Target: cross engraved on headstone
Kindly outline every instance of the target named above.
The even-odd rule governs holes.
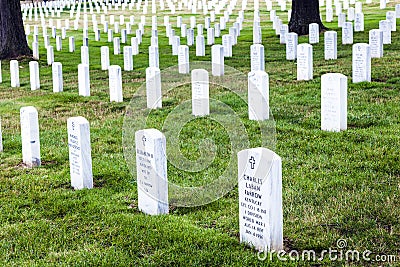
[[[143,146],[145,146],[145,144],[146,140],[147,140],[145,136],[143,135],[142,139],[143,143]]]
[[[251,156],[249,160],[250,166],[251,164],[251,169],[254,169],[255,165],[255,160],[253,156]]]

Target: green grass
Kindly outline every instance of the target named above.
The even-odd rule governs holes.
[[[134,57],[134,72],[123,72],[124,103],[109,103],[108,73],[100,70],[100,46],[110,45],[110,63],[123,66],[123,57],[112,55],[112,43],[107,43],[103,32],[101,42],[92,41],[95,35],[90,31],[90,61],[91,97],[78,97],[77,69],[80,59],[81,32],[68,31],[68,36],[75,35],[77,52],[68,53],[68,40],[63,41],[63,51],[55,53],[55,61],[63,62],[64,92],[56,94],[52,92],[51,67],[47,66],[44,45],[40,46],[40,68],[41,90],[30,92],[28,60],[20,61],[21,88],[10,88],[9,61],[2,61],[3,82],[0,86],[0,114],[2,121],[4,152],[0,153],[0,261],[2,265],[28,266],[61,265],[69,266],[98,265],[208,266],[311,265],[310,262],[279,262],[274,255],[273,263],[258,260],[256,251],[239,243],[238,196],[237,186],[225,196],[205,206],[189,208],[171,206],[169,215],[148,217],[138,210],[135,178],[130,173],[124,158],[122,146],[122,129],[126,107],[145,79],[145,70],[148,65],[147,49],[151,32],[148,26],[138,56]],[[337,29],[337,19],[325,26],[338,31],[338,60],[328,61],[323,60],[323,34],[319,44],[313,45],[314,67],[314,81],[296,81],[296,64],[285,60],[285,50],[272,30],[268,12],[262,11],[261,18],[267,70],[270,80],[270,107],[276,123],[276,153],[282,157],[283,179],[284,243],[286,252],[312,249],[319,253],[326,249],[335,248],[337,239],[347,239],[347,249],[369,250],[376,254],[399,254],[400,240],[400,178],[399,151],[400,141],[399,107],[400,71],[400,33],[392,33],[392,44],[384,46],[384,58],[372,59],[372,83],[351,84],[351,45],[341,45],[341,31]],[[186,157],[194,161],[201,156],[201,148],[197,144],[206,137],[214,140],[217,156],[208,169],[190,175],[169,164],[168,178],[175,183],[186,186],[196,186],[212,181],[230,161],[229,137],[220,124],[203,118],[191,121],[181,130],[179,148]],[[94,190],[73,191],[70,184],[66,121],[71,116],[83,116],[90,122],[93,165]],[[329,72],[338,72],[348,76],[348,130],[338,133],[320,131],[320,75]],[[28,105],[36,106],[39,115],[42,167],[27,170],[22,164],[19,108]],[[250,46],[252,42],[252,14],[246,10],[244,28],[233,51],[233,57],[225,59],[224,63],[246,74],[250,69]],[[232,107],[247,129],[251,148],[262,144],[257,125],[247,120],[247,105],[233,94],[219,87],[215,87],[210,96]],[[164,108],[150,114],[149,126],[162,129],[164,119],[180,102],[190,99],[189,86],[185,85],[166,94],[163,104]],[[365,18],[365,32],[354,34],[354,42],[368,42],[368,31],[378,27],[378,22],[385,18],[385,11],[395,9],[392,1],[387,10],[379,10],[379,3],[363,7]],[[161,70],[177,64],[177,57],[171,57],[161,13],[158,17],[160,61]],[[357,265],[362,266],[376,263],[358,262],[329,262],[326,258],[319,266]],[[195,57],[194,45],[190,50],[190,61],[210,61],[210,46],[206,47],[206,57]],[[307,42],[308,36],[299,37],[299,43]],[[286,21],[286,13],[278,11],[278,15]],[[68,18],[70,13],[64,12],[61,17]],[[184,20],[189,23],[189,15],[184,15]],[[196,15],[198,24],[203,16]],[[55,38],[50,41],[55,48]],[[134,21],[141,21],[138,14]],[[120,11],[113,14],[130,13]]]

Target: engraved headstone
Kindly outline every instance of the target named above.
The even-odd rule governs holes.
[[[167,170],[166,147],[166,140],[164,135],[159,131],[155,129],[143,129],[145,130],[140,130],[135,133],[136,155],[137,180],[138,190],[138,209],[145,213],[152,215],[169,214],[168,189]]]
[[[223,76],[224,74],[224,55],[223,46],[221,45],[213,45],[211,50],[212,56],[211,54],[212,60],[212,75],[215,76]]]
[[[29,63],[30,77],[30,81],[31,91],[40,89],[40,85],[39,70],[39,65],[37,61],[32,61],[30,62]]]
[[[355,83],[366,81],[369,82],[371,81],[371,60],[370,47],[368,44],[364,43],[358,43],[353,45],[352,54],[352,82]]]
[[[326,31],[324,34],[324,56],[325,60],[328,60],[337,59],[337,32],[335,31]]]
[[[383,56],[383,33],[381,30],[375,29],[369,31],[369,40],[370,52],[371,58],[379,58]]]
[[[192,114],[195,116],[204,116],[209,115],[209,75],[207,71],[203,69],[194,69],[191,73],[192,97]]]
[[[132,71],[133,69],[133,62],[132,47],[130,46],[125,46],[123,50],[124,52],[124,71]]]
[[[84,96],[90,96],[90,82],[89,69],[89,65],[85,64],[79,64],[78,67],[78,81],[79,95]]]
[[[265,70],[265,65],[264,50],[264,46],[260,44],[254,44],[250,46],[251,60],[251,72],[257,71],[260,70]]]
[[[338,73],[328,73],[321,76],[321,129],[327,131],[332,131],[336,132],[347,129],[347,78],[345,75]]]
[[[186,45],[180,45],[178,48],[178,72],[181,74],[188,74],[190,70],[189,65],[189,47]]]
[[[342,43],[343,45],[348,44],[353,44],[353,27],[352,22],[346,22],[343,24],[342,31]]]
[[[316,23],[313,23],[309,24],[309,42],[310,44],[314,44],[319,43],[319,25]]]
[[[293,32],[289,33],[288,33],[286,37],[286,59],[289,60],[295,60],[297,56],[297,55],[298,35],[296,33]]]
[[[160,69],[155,67],[148,67],[146,70],[146,90],[147,104],[147,108],[154,109],[163,107],[162,106],[162,97],[161,84],[161,80]]]
[[[102,46],[101,49],[101,69],[104,70],[108,70],[110,64],[109,55],[109,47],[107,46]]]
[[[259,250],[266,251],[279,251],[283,249],[283,222],[282,199],[282,167],[281,158],[274,152],[266,148],[259,147],[250,149],[243,150],[238,153],[238,174],[239,208],[240,242],[245,243]]]
[[[313,78],[313,52],[312,45],[308,44],[299,44],[297,48],[297,80],[312,80]]]
[[[122,83],[122,78],[121,67],[117,65],[111,65],[108,70],[109,72],[109,82],[110,98],[110,102],[123,102]]]
[[[63,79],[62,68],[62,64],[59,62],[54,62],[52,65],[52,70],[53,88],[53,92],[57,93],[58,92],[62,92],[63,90]]]
[[[269,119],[269,79],[268,75],[265,71],[259,70],[249,72],[248,77],[248,104],[249,120],[265,120]]]
[[[35,107],[31,106],[26,107],[22,107],[20,110],[21,137],[22,139],[22,148],[23,162],[26,166],[30,168],[40,166],[41,164],[40,147],[39,130],[38,113]]]
[[[91,153],[90,130],[90,126],[88,121],[83,117],[72,117],[67,120],[68,143],[69,149],[70,172],[71,182],[72,187],[77,190],[86,188],[89,189],[93,188],[92,162]]]

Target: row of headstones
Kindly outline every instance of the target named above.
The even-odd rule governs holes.
[[[243,150],[238,153],[239,210],[240,232],[240,241],[262,250],[280,250],[283,246],[282,182],[282,169],[280,157],[271,150],[262,147]],[[169,214],[166,145],[165,136],[159,131],[155,129],[146,129],[135,132],[138,197],[138,207],[142,212],[152,215]],[[93,188],[93,179],[89,122],[83,117],[72,117],[67,120],[67,125],[71,186],[75,189]],[[33,106],[21,107],[20,114],[23,161],[27,167],[36,167],[41,165],[38,114],[37,110]],[[1,124],[0,119],[0,151],[2,151]]]

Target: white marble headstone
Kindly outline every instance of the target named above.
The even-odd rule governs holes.
[[[199,35],[197,36],[196,37],[196,56],[205,56],[205,43],[204,36],[200,35]]]
[[[169,214],[168,189],[167,170],[166,147],[166,140],[164,135],[159,131],[155,129],[143,129],[145,130],[140,130],[135,133],[136,155],[137,180],[138,190],[138,208],[143,212],[150,215]]]
[[[30,81],[31,91],[40,89],[40,85],[39,70],[39,65],[37,61],[32,61],[30,62],[29,63],[30,77]]]
[[[353,26],[352,22],[346,22],[343,24],[342,31],[342,43],[343,45],[348,44],[353,44]]]
[[[283,249],[283,221],[282,198],[282,165],[281,158],[274,152],[266,148],[259,147],[250,149],[243,150],[238,153],[238,174],[239,208],[240,242],[245,243],[261,251],[279,251]]]
[[[62,92],[63,90],[63,81],[62,64],[59,62],[54,62],[52,65],[52,70],[53,88],[53,92],[57,93],[58,92]]]
[[[249,72],[248,77],[248,104],[249,120],[265,120],[269,119],[269,79],[268,75],[265,71],[259,70]]]
[[[110,102],[123,102],[122,83],[122,76],[121,67],[117,65],[111,65],[108,70],[109,72],[109,82],[110,98]]]
[[[370,47],[368,44],[364,43],[358,43],[353,45],[352,54],[352,82],[355,83],[366,81],[369,82],[371,81],[371,60]]]
[[[292,32],[286,35],[286,59],[289,60],[295,60],[297,56],[297,55],[298,35],[296,33]]]
[[[21,135],[22,139],[22,149],[23,161],[26,166],[30,168],[39,166],[41,165],[40,146],[39,132],[38,113],[35,107],[31,106],[26,107],[22,107],[20,110]]]
[[[312,45],[308,44],[299,44],[297,48],[297,80],[312,80],[313,78],[313,50]]]
[[[324,34],[324,56],[325,60],[328,60],[337,59],[337,32],[335,31],[326,31]]]
[[[79,64],[78,67],[78,81],[79,95],[82,96],[90,96],[90,82],[89,69],[89,65],[85,64]]]
[[[180,45],[178,48],[178,72],[181,74],[188,74],[190,70],[189,63],[189,47],[186,45]]]
[[[148,67],[146,70],[146,90],[147,104],[147,108],[154,109],[163,107],[162,106],[162,99],[161,82],[161,78],[160,69],[155,67]]]
[[[377,29],[374,29],[369,31],[369,42],[371,58],[378,58],[383,57],[383,33],[381,30]]]
[[[109,47],[107,46],[102,46],[101,49],[101,69],[104,70],[108,70],[110,64],[109,55]]]
[[[88,121],[83,117],[80,116],[76,117],[72,117],[67,120],[68,138],[69,154],[70,168],[71,186],[75,189],[82,189],[86,188],[89,189],[93,188],[92,162],[91,153],[90,130],[90,126]]]
[[[338,73],[328,73],[321,76],[321,129],[327,131],[332,131],[336,132],[347,129],[347,78],[345,75]]]
[[[319,25],[316,23],[313,23],[309,24],[309,42],[310,44],[314,44],[319,43]]]
[[[132,47],[130,46],[125,46],[123,50],[124,60],[124,71],[132,71],[133,69],[133,62]]]
[[[192,114],[195,116],[204,116],[209,115],[210,111],[209,110],[209,75],[207,71],[203,69],[194,69],[191,73],[192,97]]]
[[[11,87],[20,87],[19,69],[19,64],[17,60],[11,60],[10,63],[10,73],[11,83]]]
[[[265,63],[264,50],[264,46],[260,44],[254,44],[250,46],[251,60],[251,72],[257,71],[260,70],[265,70]]]
[[[224,74],[224,55],[223,46],[221,45],[213,45],[211,50],[212,56],[211,54],[212,60],[212,75],[215,76],[223,76]]]

